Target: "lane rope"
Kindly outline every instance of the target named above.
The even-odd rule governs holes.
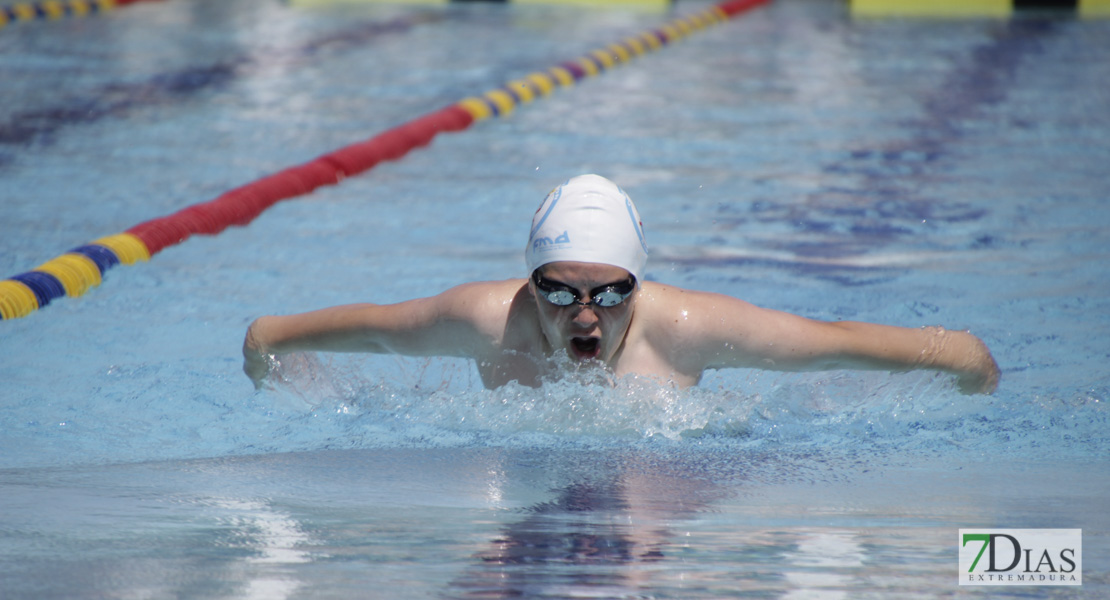
[[[55,20],[67,17],[81,17],[92,14],[107,12],[121,6],[147,0],[44,0],[36,2],[23,2],[0,8],[0,29],[11,24],[21,21],[50,20]]]
[[[649,30],[595,50],[573,60],[519,78],[479,96],[470,97],[359,142],[318,157],[306,163],[282,170],[227,192],[210,201],[192,205],[172,214],[146,221],[124,231],[78,247],[27,272],[0,281],[0,321],[23,317],[63,296],[80,296],[101,283],[105,272],[116,265],[146,261],[165,248],[179,244],[195,234],[215,235],[232,225],[245,226],[277,202],[310,193],[319,187],[338,184],[344,179],[367,171],[382,161],[399,159],[412,150],[429,144],[438,133],[463,131],[476,122],[510,114],[515,108],[613,68],[678,41],[698,31],[723,22],[771,0],[730,0],[687,16],[675,18],[658,29]]]

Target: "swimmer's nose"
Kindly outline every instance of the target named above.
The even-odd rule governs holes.
[[[575,325],[584,329],[588,329],[598,322],[599,318],[592,305],[581,306],[580,304],[575,307],[576,312],[572,321]]]

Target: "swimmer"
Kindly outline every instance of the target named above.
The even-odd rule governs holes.
[[[525,254],[528,278],[463,284],[435,296],[388,305],[354,304],[293,315],[260,317],[249,326],[244,343],[244,371],[260,388],[273,365],[273,355],[297,351],[393,353],[412,356],[450,356],[474,359],[484,385],[492,389],[513,381],[532,387],[555,375],[552,358],[564,354],[574,361],[606,369],[617,377],[634,374],[683,387],[696,385],[706,369],[751,368],[786,371],[845,369],[876,369],[896,371],[927,369],[952,373],[963,393],[992,393],[1001,373],[985,344],[971,333],[937,327],[911,328],[847,321],[823,322],[753,305],[734,297],[686,289],[642,279],[648,252],[638,212],[627,194],[604,177],[583,174],[552,190],[535,214]]]

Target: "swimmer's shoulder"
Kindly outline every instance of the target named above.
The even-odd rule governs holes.
[[[447,290],[438,296],[453,304],[472,307],[479,309],[486,309],[492,306],[499,306],[512,301],[522,293],[526,293],[526,280],[521,278],[495,281],[481,281],[464,283]]]
[[[510,313],[519,302],[522,295],[527,295],[526,279],[509,279],[498,281],[482,281],[465,283],[446,290],[435,298],[442,313],[460,319],[466,320],[489,327],[502,328],[508,318]]]
[[[527,287],[527,279],[521,278],[497,281],[483,281],[467,283],[452,288],[444,292],[438,297],[443,313],[451,318],[467,322],[490,344],[488,349],[492,352],[499,352],[507,347],[518,350],[527,350],[534,346],[539,330],[535,315],[535,307]]]
[[[643,325],[650,328],[657,335],[699,336],[725,322],[754,317],[761,309],[737,298],[713,292],[693,290],[655,282],[644,282],[637,301],[637,314]]]
[[[664,317],[675,311],[691,310],[727,300],[736,300],[716,293],[694,290],[657,282],[643,282],[641,288],[637,302],[638,306],[650,311],[653,315],[657,313]]]
[[[664,361],[670,364],[675,372],[697,378],[719,353],[723,344],[738,344],[744,340],[754,338],[762,321],[763,309],[737,298],[713,292],[693,290],[645,281],[638,301],[634,323],[638,323],[638,338]]]
[[[665,311],[698,308],[711,308],[715,306],[728,305],[734,307],[756,308],[754,305],[734,297],[714,292],[694,290],[657,282],[642,282],[640,296],[638,302],[649,305],[655,310]]]

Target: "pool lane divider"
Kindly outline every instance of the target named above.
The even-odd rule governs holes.
[[[67,17],[79,17],[99,13],[107,12],[121,6],[149,0],[44,0],[37,2],[23,2],[8,6],[0,7],[0,29],[18,21],[55,20]]]
[[[436,5],[444,5],[453,3],[482,2],[493,4],[499,3],[524,4],[566,5],[573,5],[593,8],[600,7],[611,8],[615,7],[634,8],[662,9],[672,4],[675,0],[401,0],[407,4]],[[300,7],[311,7],[357,3],[397,3],[399,0],[285,0],[290,4]]]
[[[76,248],[25,273],[0,281],[0,319],[6,320],[25,316],[63,296],[78,297],[100,284],[106,271],[115,266],[149,260],[152,256],[197,234],[216,235],[232,225],[244,227],[275,203],[312,192],[319,187],[338,184],[344,179],[364,172],[383,161],[400,159],[413,149],[427,145],[440,133],[462,131],[481,120],[508,115],[516,108],[636,58],[669,45],[710,26],[719,24],[771,0],[730,0],[684,17],[675,18],[660,28],[629,37],[543,71],[535,72],[478,96],[470,97],[367,139],[262,178],[225,193],[212,200],[189,206],[175,213],[143,222],[121,233],[101,238]]]

